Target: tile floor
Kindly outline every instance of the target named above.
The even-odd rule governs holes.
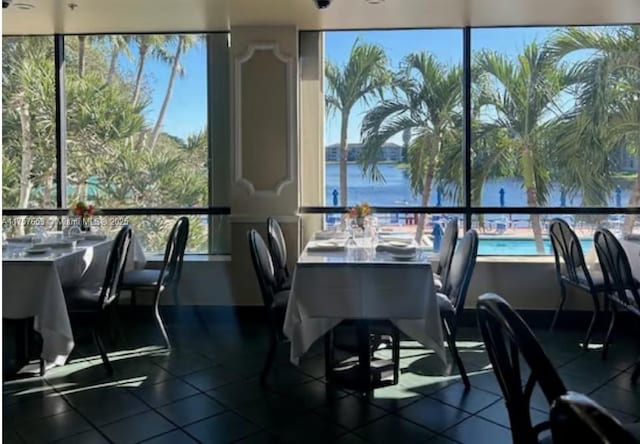
[[[115,369],[114,377],[107,377],[89,337],[80,337],[71,363],[64,367],[50,370],[44,379],[36,377],[8,380],[3,383],[3,443],[194,443],[375,443],[432,443],[495,444],[511,442],[508,420],[498,385],[492,373],[478,331],[470,328],[461,330],[459,345],[474,387],[466,394],[455,369],[451,372],[429,351],[410,341],[403,341],[400,384],[375,391],[369,397],[333,388],[323,381],[324,366],[321,348],[313,349],[297,368],[289,364],[285,347],[281,351],[267,388],[261,388],[257,381],[263,362],[266,341],[263,325],[210,317],[193,308],[185,308],[168,327],[175,346],[169,354],[154,344],[161,344],[160,338],[150,320],[126,321],[128,345],[115,344],[111,356]],[[580,351],[579,346],[581,331],[559,331],[553,335],[539,331],[539,338],[569,387],[590,395],[624,421],[637,421],[640,416],[640,388],[631,387],[630,377],[637,351],[632,340],[621,335],[616,338],[607,361],[601,361],[598,350]],[[532,418],[544,420],[549,408],[540,393],[534,393]]]

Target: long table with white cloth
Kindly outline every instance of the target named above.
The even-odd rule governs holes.
[[[46,364],[63,365],[74,347],[74,340],[63,291],[63,287],[78,286],[101,286],[106,267],[106,263],[113,241],[112,239],[81,240],[66,249],[53,245],[43,253],[28,250],[31,244],[7,242],[3,247],[3,270],[2,289],[3,319],[17,319],[34,318],[34,329],[42,336],[42,350],[41,357]],[[126,265],[128,269],[145,267],[145,257],[140,243],[135,239],[131,245]]]
[[[301,356],[320,338],[344,320],[389,320],[408,336],[431,349],[446,363],[443,334],[430,261],[426,254],[419,250],[414,258],[394,258],[390,252],[377,250],[365,245],[347,248],[339,244],[334,248],[316,248],[323,243],[311,241],[305,248],[298,260],[293,277],[291,290],[284,323],[284,332],[291,342],[291,361],[297,365]]]

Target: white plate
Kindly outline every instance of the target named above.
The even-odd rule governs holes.
[[[35,247],[34,247],[24,250],[26,254],[31,255],[36,255],[45,254],[51,251],[51,249],[49,248]]]
[[[404,247],[408,247],[410,243],[410,241],[406,242],[396,241],[387,241],[389,242],[385,242],[390,246],[403,248]]]
[[[415,252],[409,254],[405,254],[391,253],[391,257],[396,260],[401,261],[409,261],[414,260],[417,256]]]

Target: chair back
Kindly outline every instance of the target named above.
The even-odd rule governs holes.
[[[640,309],[640,299],[637,289],[638,284],[633,275],[627,254],[617,238],[607,229],[602,228],[597,230],[594,236],[594,242],[596,250],[605,281],[605,285],[610,296],[614,297],[618,302],[630,308]]]
[[[269,217],[267,220],[268,246],[272,259],[277,283],[280,285],[289,277],[289,271],[287,265],[287,251],[285,239],[281,227],[275,218]]]
[[[442,241],[438,264],[436,272],[440,277],[442,282],[446,281],[449,269],[450,268],[458,236],[458,221],[457,218],[449,222],[445,230]]]
[[[559,444],[630,444],[638,442],[622,425],[618,420],[605,409],[587,396],[578,393],[570,392],[556,399],[552,405],[550,416],[553,442]]]
[[[476,231],[472,229],[468,231],[460,241],[453,255],[447,276],[443,286],[443,291],[449,298],[455,308],[457,316],[461,316],[466,298],[466,295],[475,266],[477,257],[478,243],[478,236]]]
[[[179,281],[181,276],[183,261],[189,233],[189,219],[183,216],[178,219],[172,228],[167,241],[160,277],[158,284],[161,288],[165,288],[176,285]]]
[[[271,254],[261,235],[254,229],[248,231],[248,239],[252,261],[260,288],[265,307],[269,310],[273,307],[274,299],[274,294],[276,291],[277,283]]]
[[[124,225],[119,231],[115,238],[107,260],[105,275],[98,302],[98,311],[106,307],[117,301],[119,295],[120,287],[132,236],[132,230],[128,225]]]
[[[495,374],[504,396],[511,425],[513,441],[522,444],[537,443],[537,437],[530,416],[530,401],[533,390],[537,381],[549,404],[568,391],[533,333],[525,322],[504,299],[494,294],[485,294],[479,297],[477,306],[479,326]],[[527,384],[523,384],[520,368],[520,355],[524,358],[531,371]]]
[[[556,272],[558,276],[563,276],[571,282],[576,284],[580,284],[579,276],[583,274],[589,286],[593,288],[593,282],[589,273],[580,242],[576,234],[565,220],[557,218],[552,220],[549,229],[549,235],[554,253],[556,268]],[[564,262],[565,268],[565,274],[562,273],[560,258]]]

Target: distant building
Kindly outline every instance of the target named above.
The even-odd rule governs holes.
[[[402,146],[394,143],[387,143],[382,146],[382,149],[379,154],[378,161],[384,161],[399,162],[403,160],[402,150]],[[327,146],[325,150],[325,161],[332,162],[338,162],[340,159],[340,145],[336,143]],[[359,160],[362,148],[362,143],[350,143],[348,146],[348,161],[357,161]]]

